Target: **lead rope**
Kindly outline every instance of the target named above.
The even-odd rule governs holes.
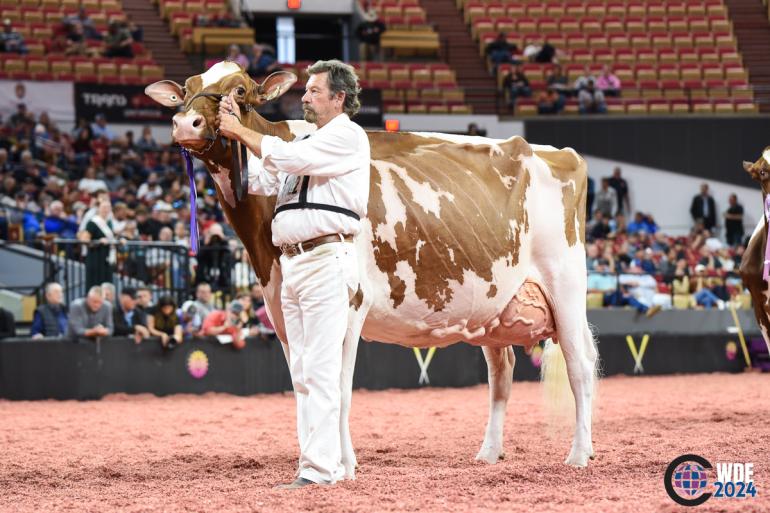
[[[770,283],[770,195],[766,195],[764,201],[764,213],[766,221],[767,229],[767,237],[765,250],[765,254],[763,266],[763,278],[766,282]]]
[[[181,152],[185,160],[187,173],[189,179],[190,193],[190,236],[191,250],[193,255],[197,255],[199,248],[199,239],[197,217],[197,193],[192,161],[190,154],[183,146]]]

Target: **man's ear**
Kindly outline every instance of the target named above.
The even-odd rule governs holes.
[[[255,97],[257,105],[273,100],[279,97],[291,88],[293,84],[297,81],[297,77],[294,73],[283,71],[279,71],[268,76],[262,83],[257,86]]]
[[[184,92],[182,86],[171,80],[163,80],[153,83],[145,88],[145,94],[149,96],[158,103],[167,107],[178,107],[184,103]]]

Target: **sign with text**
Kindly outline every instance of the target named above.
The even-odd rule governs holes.
[[[170,121],[174,111],[158,104],[144,93],[144,87],[131,85],[113,85],[79,83],[75,85],[75,108],[78,119],[84,118],[89,121],[93,121],[96,114],[100,113],[104,114],[108,122],[119,123],[150,122],[166,123]]]

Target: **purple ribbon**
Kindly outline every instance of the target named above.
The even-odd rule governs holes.
[[[190,192],[190,234],[191,250],[193,255],[197,255],[199,248],[199,239],[197,217],[197,195],[195,179],[192,160],[188,151],[182,146],[181,152],[185,160],[187,172],[189,180]]]

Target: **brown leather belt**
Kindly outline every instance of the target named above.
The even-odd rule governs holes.
[[[283,244],[279,246],[282,254],[288,257],[292,257],[300,254],[304,252],[310,251],[321,245],[336,242],[341,242],[343,239],[349,242],[353,240],[353,236],[349,234],[333,234],[322,236],[295,244]]]

